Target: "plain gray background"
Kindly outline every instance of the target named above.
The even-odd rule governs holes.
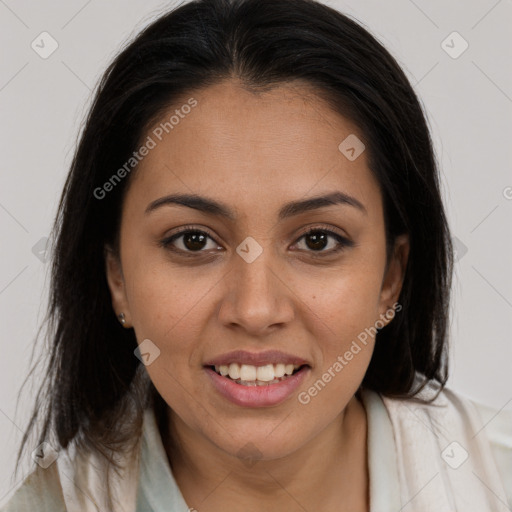
[[[511,0],[433,1],[391,0],[384,3],[376,0],[331,1],[326,3],[359,20],[385,45],[403,67],[424,104],[441,168],[445,203],[459,258],[454,277],[451,334],[451,375],[448,385],[460,393],[498,409],[512,409],[512,221],[512,187],[511,154],[512,143]],[[0,505],[8,499],[23,476],[16,481],[11,480],[16,453],[34,394],[29,391],[16,410],[17,392],[28,370],[34,338],[45,313],[48,264],[45,260],[44,247],[75,146],[79,126],[87,110],[95,84],[120,47],[163,10],[177,4],[152,0],[88,0],[56,1],[0,0],[0,33],[2,56],[0,73],[1,157],[0,217],[1,234],[0,309],[2,357],[0,361]],[[44,60],[30,45],[39,41],[41,32],[48,32],[58,45],[56,51]],[[51,48],[49,36],[45,36],[45,49]]]

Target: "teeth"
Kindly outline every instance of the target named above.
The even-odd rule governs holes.
[[[257,373],[257,369],[255,366],[249,365],[245,365],[245,364],[240,367],[240,379],[244,381],[255,381],[256,379]]]
[[[236,363],[231,363],[229,366],[229,377],[234,380],[240,378],[240,366]]]
[[[257,380],[267,382],[274,380],[274,367],[272,364],[270,364],[260,367],[258,367],[256,373]],[[242,380],[246,380],[248,379],[244,379]]]
[[[274,376],[277,378],[283,377],[285,374],[285,365],[283,364],[276,364],[274,367]]]
[[[269,383],[279,382],[279,379],[292,374],[301,365],[285,364],[280,363],[276,364],[269,364],[258,367],[251,365],[232,363],[228,365],[215,366],[215,371],[223,376],[228,376],[233,380],[240,380],[240,383],[251,386],[254,385],[265,385]]]

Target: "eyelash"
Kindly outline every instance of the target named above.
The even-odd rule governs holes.
[[[307,250],[313,258],[321,258],[335,254],[354,246],[354,242],[324,226],[315,226],[309,228],[298,237],[297,242],[303,238],[313,233],[322,233],[332,237],[338,242],[338,246],[334,249],[327,251],[322,250],[320,251]],[[184,228],[178,232],[160,241],[160,246],[166,249],[187,257],[196,257],[205,251],[201,250],[197,251],[186,251],[173,247],[172,243],[183,235],[191,233],[207,235],[210,239],[215,240],[212,234],[207,229],[199,229],[193,226],[184,226]]]

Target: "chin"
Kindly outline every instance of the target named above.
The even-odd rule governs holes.
[[[219,449],[238,459],[248,466],[254,465],[257,461],[269,461],[279,459],[288,456],[296,451],[307,442],[306,438],[302,439],[297,437],[293,432],[283,431],[278,432],[275,421],[263,428],[260,420],[259,425],[254,426],[249,430],[231,430],[227,432],[222,431],[222,438],[210,439]],[[294,432],[303,432],[305,431],[295,425]],[[247,423],[245,427],[250,427]]]

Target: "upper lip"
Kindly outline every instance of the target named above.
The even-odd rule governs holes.
[[[234,363],[258,366],[263,366],[269,364],[289,364],[300,365],[309,364],[306,360],[300,357],[277,350],[272,350],[260,352],[251,352],[243,350],[236,350],[218,356],[206,362],[204,366],[214,366],[227,365]]]

